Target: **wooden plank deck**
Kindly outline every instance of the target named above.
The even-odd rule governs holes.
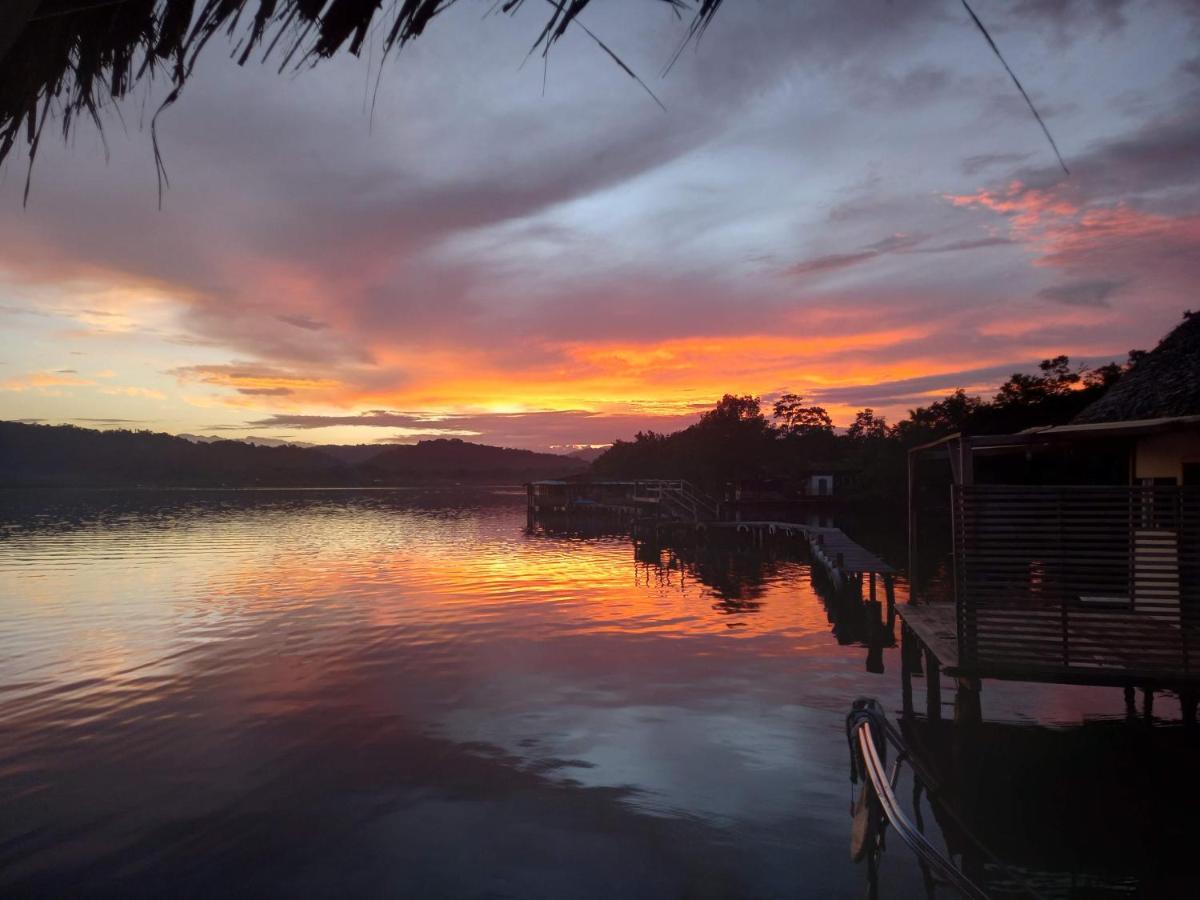
[[[1067,644],[1073,649],[1073,657],[1066,660],[1042,646],[1037,654],[1016,652],[1029,638],[1020,629],[1011,638],[996,645],[989,656],[987,645],[980,646],[980,658],[974,666],[964,665],[960,659],[955,608],[953,603],[898,604],[897,612],[902,621],[935,657],[942,671],[949,675],[1017,681],[1091,685],[1126,685],[1178,687],[1200,684],[1200,675],[1183,667],[1183,657],[1147,656],[1137,636],[1152,631],[1178,632],[1178,628],[1142,616],[1136,625],[1126,622],[1121,633],[1108,629],[1097,630],[1096,622],[1078,611],[1067,623]],[[1045,621],[1051,618],[1061,634],[1062,620],[1056,610],[1052,616],[1037,617]]]
[[[873,573],[889,575],[894,573],[894,568],[874,554],[854,541],[838,528],[813,526],[793,522],[775,521],[721,521],[703,523],[703,528],[714,529],[766,530],[772,533],[798,533],[820,546],[824,554],[832,561],[840,554],[842,558],[841,571],[848,575],[860,575]]]
[[[809,538],[817,542],[829,558],[836,559],[839,554],[842,558],[841,570],[847,574],[858,575],[874,573],[891,575],[895,571],[893,567],[854,541],[838,528],[831,528],[808,526],[800,526]]]
[[[959,668],[959,657],[955,606],[950,603],[920,604],[897,604],[897,612],[903,623],[911,629],[921,643],[930,650],[948,674],[955,674]]]

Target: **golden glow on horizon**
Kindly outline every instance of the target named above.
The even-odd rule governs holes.
[[[116,372],[65,369],[8,370],[0,390],[69,400],[73,393],[93,404],[108,396],[132,404],[155,401],[154,410],[121,410],[153,428],[171,401],[181,421],[189,409],[234,411],[244,425],[244,434],[265,434],[273,415],[338,418],[337,441],[348,440],[347,429],[368,441],[442,434],[487,440],[484,419],[564,412],[620,420],[609,429],[596,423],[585,433],[541,432],[535,422],[515,440],[559,446],[629,436],[639,428],[682,428],[728,392],[770,397],[785,391],[797,392],[826,407],[836,424],[846,426],[866,404],[893,420],[959,386],[986,396],[1001,379],[982,382],[971,373],[1025,359],[1029,364],[1061,352],[1098,355],[1111,350],[1098,344],[1066,347],[1038,340],[1039,331],[1083,331],[1113,318],[1111,310],[1090,306],[1040,308],[1036,318],[968,311],[949,325],[913,298],[908,316],[899,318],[888,304],[859,297],[773,310],[750,334],[665,336],[657,339],[551,339],[534,335],[484,343],[473,333],[420,342],[381,329],[356,343],[360,324],[295,270],[273,265],[254,269],[255,281],[270,288],[264,296],[287,296],[286,308],[269,304],[244,310],[249,362],[221,343],[196,341],[188,364],[178,364],[189,316],[196,314],[195,298],[134,280],[105,286],[93,279],[82,293],[65,303],[67,285],[52,289],[59,316],[87,329],[68,333],[78,340],[106,337],[105,362],[132,345],[113,343],[123,335],[160,334],[174,347],[141,365],[142,378],[121,378],[129,384],[101,383]],[[1167,219],[1123,207],[1087,208],[1014,181],[1001,190],[946,196],[951,205],[1002,215],[1015,241],[1035,252],[1034,266],[1052,265],[1060,253],[1084,254],[1114,237],[1161,239],[1169,226],[1200,242],[1200,223],[1186,219]],[[270,340],[277,331],[302,343],[255,353],[259,327]],[[395,412],[396,425],[353,420],[371,410]],[[896,399],[873,403],[846,399],[888,385],[874,394]],[[206,430],[198,423],[163,430]],[[321,430],[311,436],[322,441],[335,433]],[[31,404],[22,415],[42,416]],[[967,339],[949,337],[956,327]]]

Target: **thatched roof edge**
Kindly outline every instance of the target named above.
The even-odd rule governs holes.
[[[1160,341],[1154,350],[1145,355],[1115,384],[1101,397],[1078,414],[1072,424],[1080,424],[1186,416],[1200,414],[1200,312],[1184,313],[1184,320]]]

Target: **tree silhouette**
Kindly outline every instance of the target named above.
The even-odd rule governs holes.
[[[832,419],[823,407],[815,405],[807,405],[801,395],[786,392],[774,403],[773,417],[781,423],[779,427],[783,432],[800,435],[825,434],[832,434],[834,429]]]
[[[874,409],[866,408],[857,413],[854,422],[847,428],[847,437],[853,440],[878,440],[887,439],[889,430],[885,417],[875,415]]]

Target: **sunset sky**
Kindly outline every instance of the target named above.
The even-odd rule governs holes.
[[[445,435],[537,450],[608,442],[645,428],[676,430],[728,391],[772,397],[792,390],[826,406],[840,426],[866,405],[895,417],[958,386],[980,392],[1060,351],[1094,365],[1152,344],[1200,301],[1200,8],[1193,0],[978,0],[974,5],[1039,106],[1072,172],[1065,176],[1029,111],[957,1],[726,2],[703,39],[660,78],[687,27],[664,4],[619,0],[596,3],[582,19],[643,77],[667,108],[661,109],[576,27],[542,60],[525,56],[546,18],[533,3],[509,19],[487,1],[458,3],[385,66],[375,95],[379,58],[342,56],[296,75],[277,75],[278,64],[237,67],[217,38],[177,103],[158,119],[170,185],[159,208],[148,122],[163,94],[162,84],[105,116],[108,157],[96,130],[82,124],[68,144],[48,127],[24,209],[25,158],[15,153],[0,173],[0,418],[323,443],[366,443]]]

